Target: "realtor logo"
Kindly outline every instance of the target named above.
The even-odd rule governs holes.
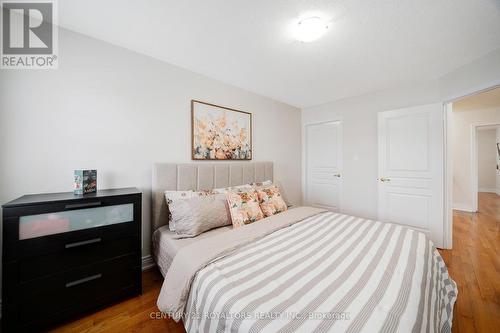
[[[53,69],[57,68],[57,33],[55,3],[54,1],[11,1],[1,1],[2,13],[2,26],[1,57],[0,68],[5,69]]]

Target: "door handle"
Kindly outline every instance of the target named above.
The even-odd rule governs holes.
[[[341,174],[337,173],[338,174],[334,174],[334,177],[340,178],[341,176]]]
[[[389,182],[392,180],[390,178],[382,177],[381,177],[378,179],[382,182]]]

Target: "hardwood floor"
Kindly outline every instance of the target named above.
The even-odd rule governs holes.
[[[453,240],[453,250],[440,250],[449,270],[451,276],[458,285],[458,298],[454,309],[453,332],[500,332],[500,197],[492,193],[479,193],[479,213],[471,213],[454,211]]]
[[[454,309],[453,332],[491,332],[500,331],[500,196],[487,193],[480,193],[478,213],[454,212],[453,242],[453,250],[440,250],[452,277],[457,282],[459,291],[458,298]],[[156,303],[163,278],[156,268],[143,273],[143,296],[133,298],[54,329],[52,332],[165,332],[177,333],[185,332],[182,325],[169,319],[151,319],[151,313],[156,314],[157,310]]]

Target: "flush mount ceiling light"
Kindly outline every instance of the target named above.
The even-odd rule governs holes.
[[[311,42],[316,40],[323,36],[327,31],[329,26],[329,22],[318,16],[311,16],[300,20],[295,27],[294,38],[302,42]]]

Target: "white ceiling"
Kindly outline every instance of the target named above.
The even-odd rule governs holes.
[[[355,0],[151,0],[140,1],[110,0],[65,0],[58,2],[60,25],[67,28],[165,61],[239,87],[300,107],[312,106],[333,100],[388,88],[400,84],[436,78],[500,47],[500,0]],[[288,31],[291,23],[304,13],[319,11],[334,21],[325,37],[313,43],[295,42]]]

